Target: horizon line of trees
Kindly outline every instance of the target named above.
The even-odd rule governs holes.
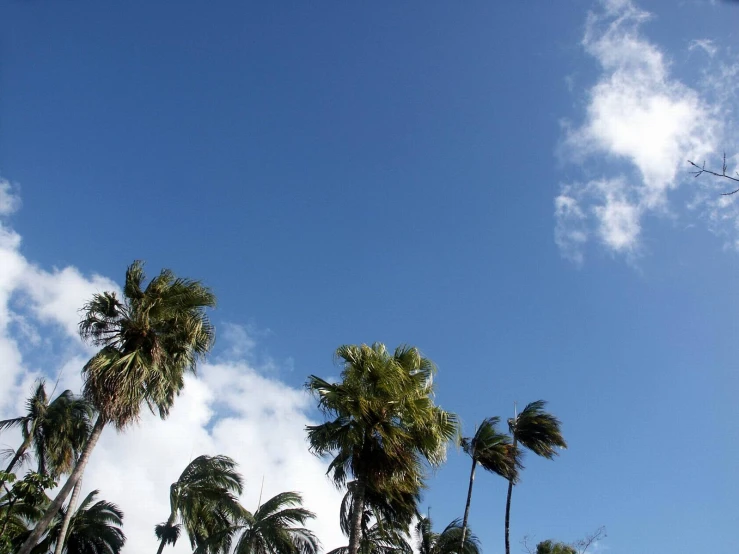
[[[310,451],[329,461],[327,475],[345,494],[338,516],[348,544],[327,554],[411,554],[413,536],[422,554],[480,554],[480,543],[468,524],[476,466],[506,479],[505,554],[510,554],[509,527],[513,487],[519,482],[525,450],[550,460],[566,447],[559,420],[545,411],[546,402],[536,400],[507,420],[508,434],[499,431],[500,417],[488,417],[477,427],[473,436],[462,438],[459,417],[435,404],[433,378],[437,367],[415,347],[402,345],[390,353],[382,343],[339,346],[335,358],[342,368],[339,382],[328,382],[312,374],[305,383],[326,421],[306,428]],[[114,291],[96,294],[84,305],[79,326],[81,338],[100,348],[82,368],[83,384],[81,396],[67,390],[50,400],[42,380],[37,383],[21,417],[0,421],[0,431],[18,427],[23,440],[0,475],[0,554],[15,552],[22,554],[118,554],[124,548],[123,513],[115,504],[96,499],[98,491],[92,492],[78,504],[83,474],[103,430],[111,426],[122,433],[139,419],[144,406],[165,420],[184,385],[184,374],[194,371],[214,343],[215,331],[205,311],[217,303],[214,294],[200,282],[178,277],[166,268],[147,283],[142,262],[136,261],[127,268],[121,299]],[[232,458],[202,455],[191,461],[170,489],[170,514],[154,528],[160,554],[167,545],[175,545],[184,530],[195,554],[317,554],[321,543],[305,525],[316,516],[304,507],[299,492],[282,492],[249,511],[238,502],[244,482]],[[444,463],[448,444],[456,440],[472,461],[464,515],[436,534],[429,519],[417,510],[430,469]],[[34,467],[19,479],[15,472],[23,463],[35,461]],[[64,480],[53,499],[46,493]]]

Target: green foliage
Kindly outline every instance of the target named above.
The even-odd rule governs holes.
[[[113,291],[97,294],[84,306],[84,315],[80,325],[80,335],[102,349],[83,367],[85,397],[93,404],[102,417],[120,429],[139,418],[142,402],[163,418],[167,416],[176,396],[183,388],[185,371],[195,371],[197,361],[209,351],[214,341],[214,329],[205,313],[205,308],[215,307],[215,296],[199,282],[176,277],[170,270],[165,269],[144,288],[143,262],[136,261],[127,269],[122,302]]]
[[[567,544],[559,542],[555,544],[551,539],[538,543],[536,549],[536,554],[578,554],[577,550],[573,547]]]
[[[415,529],[417,542],[419,546],[419,554],[481,554],[481,547],[479,539],[468,528],[465,534],[464,544],[461,548],[463,531],[462,522],[458,519],[453,521],[440,533],[433,532],[431,519],[423,516],[418,522]]]
[[[62,392],[57,398],[50,402],[45,389],[45,383],[42,378],[37,383],[33,392],[26,402],[26,415],[19,417],[0,421],[0,430],[16,427],[20,427],[23,440],[22,444],[16,452],[7,469],[10,472],[22,458],[28,448],[32,446],[38,465],[38,473],[49,472],[56,476],[70,471],[90,432],[91,407],[82,399],[77,397],[69,390]],[[4,482],[0,475],[0,483]]]
[[[230,527],[232,521],[238,520],[243,514],[243,509],[240,505],[236,496],[242,493],[242,477],[236,470],[236,464],[230,457],[201,455],[189,463],[176,482],[170,486],[170,515],[167,521],[156,526],[155,533],[160,542],[160,553],[163,546],[176,544],[183,525],[189,537],[193,548],[207,541],[209,537]]]
[[[319,541],[309,529],[303,527],[308,520],[315,518],[315,514],[302,507],[302,496],[294,492],[281,493],[266,501],[252,514],[244,510],[241,517],[225,531],[214,534],[196,548],[195,553],[199,554],[231,551],[235,554],[317,554],[319,547]]]
[[[465,452],[486,470],[516,482],[518,478],[518,470],[521,466],[520,457],[518,453],[513,447],[509,436],[496,430],[496,426],[499,422],[500,417],[491,417],[484,420],[477,429],[475,435],[470,438],[461,438],[460,445]]]

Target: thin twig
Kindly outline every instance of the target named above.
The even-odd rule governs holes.
[[[739,171],[736,178],[726,173],[727,168],[726,155],[724,152],[722,167],[722,172],[720,173],[705,168],[705,160],[701,166],[700,166],[690,160],[687,161],[698,170],[691,172],[696,178],[705,173],[718,177],[727,179],[735,182],[739,182]],[[737,189],[727,193],[723,193],[720,195],[728,196],[739,192],[739,187]]]

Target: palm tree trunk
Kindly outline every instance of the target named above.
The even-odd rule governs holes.
[[[166,537],[163,537],[160,542],[160,544],[158,548],[157,554],[162,554],[164,548],[166,543]],[[167,526],[172,526],[174,523],[175,517],[175,513],[173,512],[170,516],[167,522]]]
[[[43,517],[39,520],[31,534],[22,546],[18,554],[29,554],[39,541],[48,528],[53,518],[58,514],[59,510],[70,493],[83,474],[85,467],[106,423],[102,416],[98,415],[97,419],[84,449],[79,458],[77,464],[64,485],[47,509]]]
[[[510,518],[510,511],[511,501],[513,486],[513,480],[509,479],[507,495],[505,518],[505,544],[506,554],[510,554],[509,528]],[[512,452],[514,456],[516,455],[517,443],[515,432],[513,434]]]
[[[470,509],[473,486],[477,461],[473,458],[471,471],[470,475],[468,492],[463,520],[462,532],[460,548],[460,553],[464,552],[464,548],[467,531],[468,519]]]
[[[58,537],[56,542],[54,554],[61,554],[66,540],[69,527],[74,510],[80,493],[82,481],[81,477],[74,486],[72,494],[69,502],[67,508]]]
[[[357,483],[355,494],[352,500],[352,520],[350,529],[349,546],[349,554],[358,554],[361,539],[362,529],[362,520],[364,509],[365,485],[363,480],[357,479]]]

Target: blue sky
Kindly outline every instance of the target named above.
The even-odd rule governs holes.
[[[726,151],[731,170],[736,164],[737,7],[727,2],[570,2],[282,3],[129,2],[115,6],[90,2],[12,1],[1,5],[0,79],[0,352],[6,361],[0,415],[11,414],[35,377],[44,373],[78,386],[77,368],[89,352],[73,338],[77,308],[92,291],[116,286],[132,259],[145,259],[152,274],[162,266],[204,281],[217,292],[219,340],[214,356],[188,388],[171,423],[146,422],[123,437],[106,436],[87,483],[129,510],[130,552],[153,547],[152,526],[165,516],[136,513],[132,487],[151,495],[151,513],[166,511],[166,488],[196,449],[228,451],[242,464],[252,496],[263,474],[283,468],[266,487],[310,489],[323,520],[333,517],[335,499],[303,443],[302,424],[317,416],[299,390],[308,374],[337,375],[331,354],[340,343],[415,344],[439,365],[438,402],[461,415],[468,435],[485,416],[510,416],[514,405],[543,398],[562,421],[570,447],[553,463],[530,458],[513,498],[512,537],[515,552],[523,535],[571,541],[605,524],[609,532],[597,551],[620,553],[736,552],[739,434],[737,347],[739,212],[733,199],[718,196],[729,184],[689,175],[686,159],[710,160]],[[468,461],[454,448],[423,498],[439,528],[463,513]],[[489,554],[503,551],[504,481],[482,474],[474,490],[471,523]],[[333,519],[317,529],[327,548],[339,545]],[[114,473],[123,455],[134,471]],[[283,435],[269,425],[277,410]]]

